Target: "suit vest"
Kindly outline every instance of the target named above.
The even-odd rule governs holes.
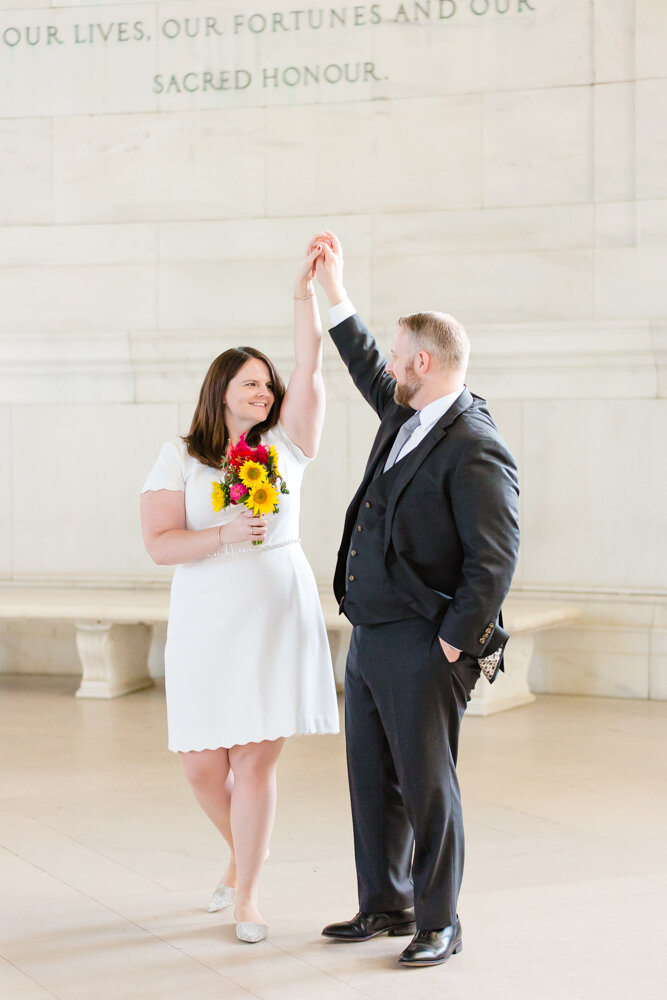
[[[385,519],[388,500],[402,464],[397,461],[387,472],[382,473],[370,482],[358,508],[346,562],[346,589],[343,607],[344,613],[353,625],[376,624],[418,617],[404,602],[386,572],[384,552]]]

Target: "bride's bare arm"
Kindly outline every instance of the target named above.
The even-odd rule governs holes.
[[[309,457],[314,457],[318,450],[324,418],[325,406],[325,394],[322,376],[322,331],[318,307],[312,282],[315,271],[315,262],[321,251],[321,246],[311,242],[297,271],[294,288],[294,339],[295,367],[290,378],[281,410],[281,421],[289,437]]]
[[[140,509],[143,537],[146,550],[157,565],[171,565],[191,562],[205,557],[225,544],[264,540],[266,536],[266,518],[253,516],[251,511],[245,511],[228,524],[200,530],[186,529],[185,492],[162,489],[157,491],[148,491],[142,494]]]

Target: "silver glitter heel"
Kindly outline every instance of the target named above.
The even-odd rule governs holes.
[[[217,912],[228,907],[234,903],[236,898],[236,891],[233,887],[228,886],[221,882],[215,889],[210,898],[208,906],[208,912],[212,913]]]
[[[265,924],[246,921],[236,923],[236,935],[239,941],[250,943],[257,943],[265,939],[268,933],[268,926]]]

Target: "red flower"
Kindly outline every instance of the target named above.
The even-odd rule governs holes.
[[[264,445],[259,445],[254,449],[253,454],[253,460],[265,465],[268,460],[268,450]]]
[[[243,463],[253,458],[253,450],[249,448],[245,440],[245,435],[242,433],[236,445],[231,448],[229,454],[229,462],[237,471]]]

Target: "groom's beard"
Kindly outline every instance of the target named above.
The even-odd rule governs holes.
[[[412,399],[421,387],[421,381],[414,371],[410,377],[408,377],[405,382],[396,382],[394,390],[394,399],[400,406],[409,407]]]

